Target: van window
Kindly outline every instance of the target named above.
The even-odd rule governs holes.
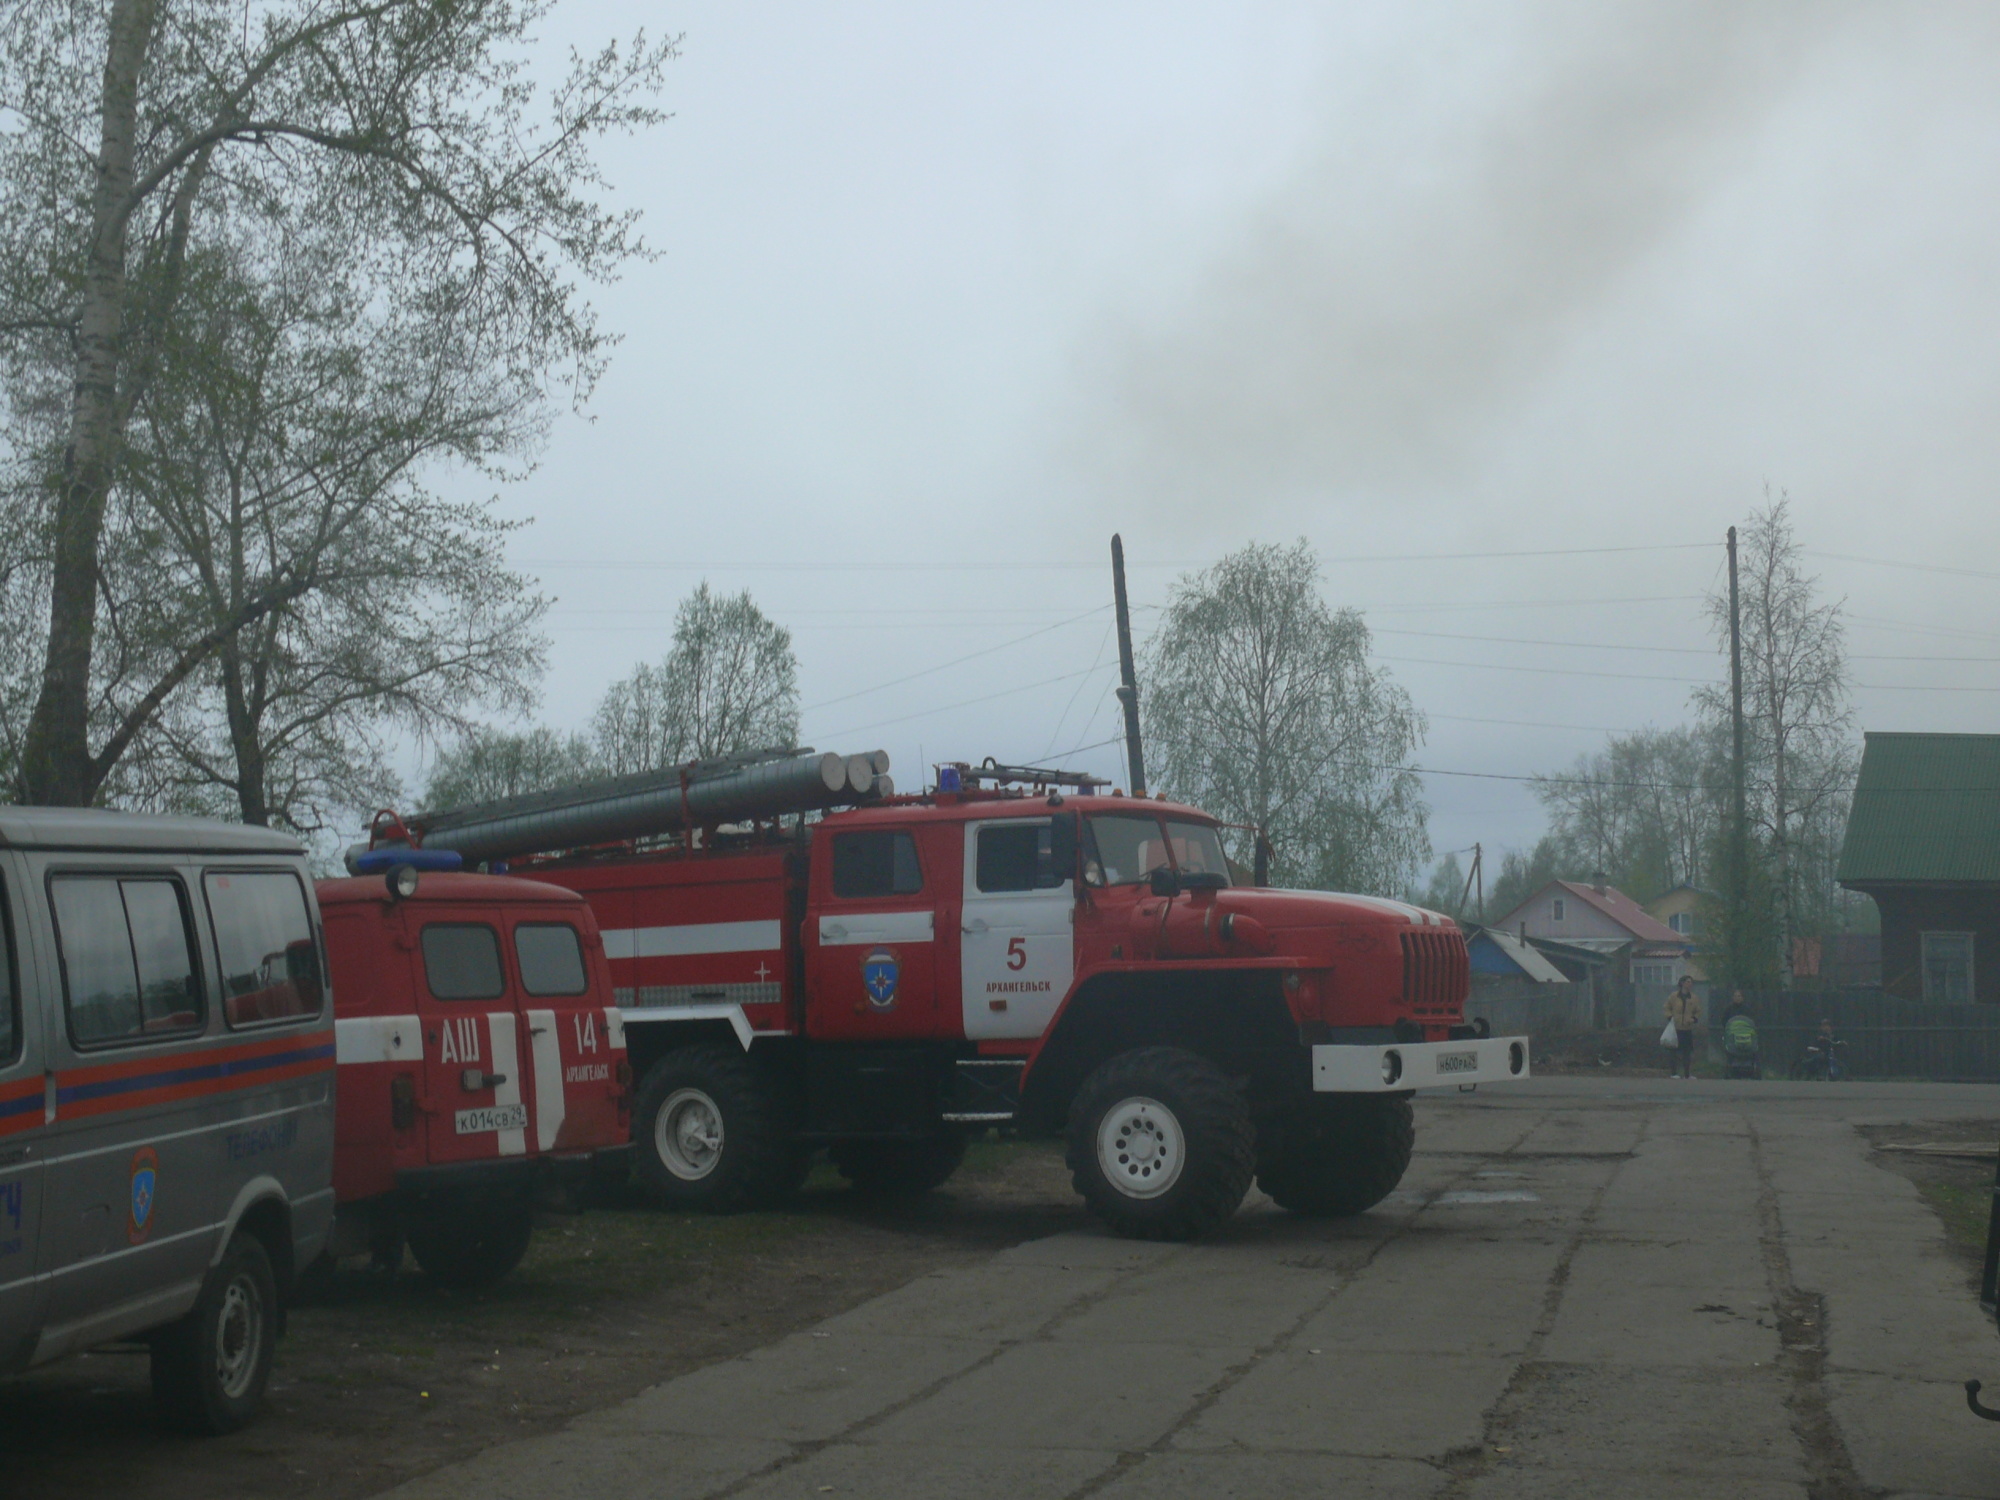
[[[514,938],[523,989],[530,996],[566,996],[584,994],[587,988],[587,979],[577,932],[567,923],[522,924],[515,927]]]
[[[906,832],[885,830],[836,834],[832,841],[832,882],[836,898],[873,898],[920,893],[923,885],[912,834]]]
[[[193,966],[186,908],[178,882],[166,878],[58,875],[50,881],[65,976],[65,998],[72,1038],[80,1046],[148,1038],[200,1029],[203,1017],[201,989]]]
[[[421,942],[427,981],[432,995],[439,1000],[483,1000],[500,998],[506,991],[498,943],[494,929],[481,924],[433,924],[423,928]]]
[[[18,1060],[20,1054],[19,985],[14,959],[10,918],[4,881],[0,881],[0,1066]]]
[[[215,936],[226,1023],[233,1027],[319,1014],[322,1004],[319,962],[309,911],[299,880],[289,872],[210,871],[204,874],[204,886]]]
[[[1055,846],[1055,825],[1050,821],[1039,821],[981,828],[977,835],[975,879],[980,893],[1017,892],[1059,888],[1070,877],[1071,871],[1060,867]],[[1073,841],[1069,850],[1073,861]]]

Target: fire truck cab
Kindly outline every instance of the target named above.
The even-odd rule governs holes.
[[[881,1192],[929,1190],[961,1160],[968,1131],[994,1126],[1065,1135],[1072,1180],[1094,1211],[1122,1233],[1156,1239],[1199,1235],[1233,1214],[1254,1178],[1282,1206],[1303,1213],[1359,1213],[1389,1194],[1407,1167],[1414,1137],[1410,1093],[1423,1085],[1498,1083],[1529,1074],[1526,1039],[1488,1037],[1462,1019],[1469,976],[1464,938],[1450,919],[1403,903],[1350,895],[1244,887],[1231,875],[1216,820],[1188,805],[1101,794],[1100,785],[1039,771],[1028,785],[947,766],[935,793],[883,797],[791,827],[716,827],[644,853],[630,847],[553,855],[532,868],[578,891],[596,912],[639,1086],[632,1113],[639,1177],[664,1202],[722,1208],[768,1202],[796,1186],[820,1144],[855,1185]]]
[[[622,1174],[629,1151],[629,1069],[596,921],[579,896],[554,886],[503,876],[420,870],[406,860],[386,861],[383,875],[321,881],[317,886],[335,995],[337,1060],[334,1257],[373,1252],[378,1264],[399,1261],[405,1242],[426,1274],[453,1286],[482,1286],[510,1272],[529,1248],[536,1205],[607,1170]]]

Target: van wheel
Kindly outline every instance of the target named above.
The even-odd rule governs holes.
[[[518,1201],[468,1208],[433,1207],[412,1215],[406,1229],[407,1244],[422,1271],[441,1285],[461,1290],[477,1290],[491,1285],[512,1272],[524,1257],[532,1237],[534,1215],[531,1203]]]
[[[1244,1097],[1217,1065],[1192,1052],[1172,1047],[1148,1047],[1114,1057],[1086,1078],[1069,1111],[1067,1159],[1074,1186],[1090,1208],[1117,1233],[1138,1239],[1179,1240],[1209,1233],[1232,1216],[1247,1191],[1255,1168],[1255,1129]]]
[[[722,1045],[703,1044],[670,1051],[651,1067],[640,1088],[633,1110],[636,1172],[641,1185],[657,1202],[669,1207],[730,1211],[771,1206],[791,1194],[803,1180],[807,1155],[792,1133],[779,1084],[764,1067],[740,1050]]]
[[[1346,1216],[1366,1212],[1394,1190],[1407,1170],[1414,1146],[1414,1115],[1408,1099],[1384,1095],[1321,1095],[1286,1112],[1268,1128],[1259,1146],[1257,1185],[1282,1207],[1299,1215]]]
[[[872,1141],[858,1140],[835,1143],[828,1152],[832,1162],[858,1193],[886,1197],[919,1196],[944,1184],[962,1163],[968,1145],[963,1130],[948,1128],[922,1140]]]
[[[279,1311],[274,1273],[265,1246],[251,1234],[237,1234],[209,1274],[195,1307],[181,1320],[155,1333],[151,1341],[151,1383],[157,1411],[170,1426],[186,1432],[219,1435],[240,1429],[254,1418],[267,1386],[274,1357]]]

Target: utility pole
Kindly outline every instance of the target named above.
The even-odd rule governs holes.
[[[1747,893],[1746,884],[1748,856],[1740,606],[1737,531],[1733,525],[1727,532],[1729,588],[1732,744],[1732,825],[1729,842],[1730,962],[1732,989],[1742,977],[1742,949],[1745,936]]]
[[[1117,695],[1123,706],[1131,793],[1135,796],[1146,796],[1147,790],[1141,738],[1135,665],[1131,634],[1122,539],[1115,533],[1111,542],[1116,624],[1121,674]]]
[[[1477,841],[1472,848],[1473,859],[1461,895],[1459,906],[1463,909],[1472,893],[1476,880],[1478,893],[1477,920],[1483,925],[1485,919],[1483,885],[1483,847]]]

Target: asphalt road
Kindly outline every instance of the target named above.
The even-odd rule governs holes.
[[[547,1437],[497,1448],[393,1492],[401,1500],[693,1500],[697,1497],[1148,1497],[1719,1497],[2000,1496],[2000,1429],[1967,1413],[1960,1382],[1974,1375],[2000,1386],[2000,1338],[1980,1314],[1930,1212],[1905,1178],[1873,1165],[1855,1124],[2000,1116],[2000,1087],[1809,1085],[1588,1079],[1419,1099],[1418,1160],[1393,1200],[1356,1221],[1301,1222],[1257,1201],[1216,1242],[1156,1247],[1079,1232],[1023,1244],[971,1269],[933,1275],[750,1355],[689,1374]]]

